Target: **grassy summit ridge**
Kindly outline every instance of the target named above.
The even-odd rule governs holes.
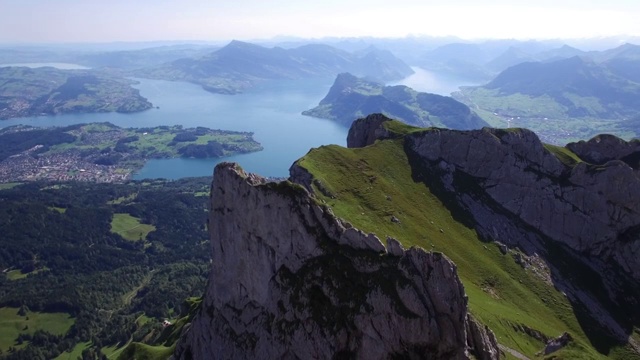
[[[348,221],[361,230],[374,233],[382,239],[388,236],[398,239],[405,247],[419,246],[429,250],[442,252],[455,262],[469,298],[469,306],[473,315],[493,330],[501,344],[533,358],[543,348],[545,343],[527,334],[529,328],[552,338],[567,330],[575,340],[569,347],[553,354],[557,359],[590,358],[595,359],[605,357],[592,347],[568,299],[564,295],[531,271],[524,269],[514,261],[515,251],[503,255],[494,243],[482,243],[474,229],[467,226],[446,199],[438,197],[427,185],[417,180],[419,169],[414,168],[404,149],[404,138],[379,141],[369,147],[349,149],[331,145],[312,150],[296,164],[308,171],[314,178],[313,186],[316,197],[331,207],[336,215]],[[402,133],[425,131],[390,122],[385,124],[387,130]],[[624,347],[614,347],[608,355],[613,358],[628,358]],[[399,222],[391,221],[392,217],[398,218]]]

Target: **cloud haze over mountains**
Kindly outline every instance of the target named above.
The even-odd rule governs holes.
[[[495,0],[480,3],[467,0],[443,2],[400,0],[392,2],[376,0],[327,1],[312,3],[288,0],[272,1],[243,0],[234,2],[194,0],[180,1],[92,1],[70,0],[48,1],[44,0],[16,1],[1,0],[2,10],[0,14],[0,42],[87,42],[177,40],[220,40],[239,39],[243,40],[281,36],[312,37],[355,37],[359,36],[402,37],[409,35],[454,36],[471,39],[484,38],[578,38],[625,35],[640,35],[640,25],[636,20],[640,12],[640,3],[635,1],[615,0],[604,2],[595,0],[583,1],[566,0],[556,1],[519,2]]]

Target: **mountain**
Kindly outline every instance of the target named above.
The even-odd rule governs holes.
[[[481,81],[489,79],[492,74],[482,66],[492,58],[480,44],[453,43],[442,46],[427,52],[418,60],[417,65],[428,70],[453,76],[465,79]]]
[[[577,56],[587,56],[588,53],[576,48],[570,46],[566,44],[560,47],[552,49],[536,54],[537,61],[544,61],[548,62],[553,61],[569,58]]]
[[[200,311],[176,348],[175,359],[243,358],[262,359],[292,358],[307,359],[354,358],[383,359],[395,357],[445,359],[463,359],[472,347],[482,359],[497,359],[498,349],[493,335],[468,315],[464,291],[451,261],[439,253],[430,253],[418,248],[404,249],[397,240],[389,239],[386,248],[375,235],[362,232],[334,216],[330,208],[317,202],[302,186],[290,182],[270,183],[265,179],[246,173],[236,164],[224,163],[216,167],[212,188],[212,213],[209,223],[213,245],[211,280]],[[273,209],[269,211],[255,211],[255,209]]]
[[[451,43],[423,53],[419,60],[412,62],[427,70],[443,73],[463,79],[477,81],[489,81],[501,72],[512,66],[527,62],[551,62],[578,56],[600,63],[613,59],[631,59],[635,60],[640,58],[639,46],[631,44],[625,44],[613,49],[602,51],[583,51],[574,47],[554,41],[542,41],[493,40],[480,43]]]
[[[525,62],[535,61],[536,59],[532,55],[512,46],[507,49],[504,53],[486,63],[484,66],[490,70],[496,72],[500,72],[512,66]]]
[[[415,64],[427,70],[445,74],[468,81],[484,82],[489,80],[498,73],[510,66],[526,61],[539,60],[537,54],[547,51],[556,45],[556,41],[542,41],[490,40],[479,43],[450,43],[425,52]]]
[[[640,46],[631,44],[625,44],[618,47],[601,53],[594,57],[596,61],[600,61],[609,71],[616,75],[630,80],[636,82],[640,82]]]
[[[590,53],[593,60],[597,62],[605,62],[609,60],[616,59],[640,59],[640,46],[630,43],[626,43],[617,47],[599,52],[594,52]]]
[[[230,163],[217,165],[212,185],[209,225],[213,258],[208,284],[201,308],[175,348],[175,359],[234,358],[387,358],[478,359],[551,357],[558,359],[639,359],[640,351],[638,332],[640,296],[640,239],[640,179],[637,168],[620,159],[637,156],[638,147],[613,137],[565,148],[543,144],[534,133],[523,129],[490,129],[466,131],[414,128],[377,114],[354,122],[349,132],[348,148],[332,145],[313,149],[291,167],[289,181],[271,182]]]
[[[190,81],[201,85],[208,91],[223,93],[237,93],[249,88],[262,80],[295,79],[318,77],[332,77],[339,73],[347,71],[380,81],[398,80],[414,73],[409,67],[390,53],[375,49],[353,54],[326,45],[316,44],[305,45],[292,49],[268,48],[253,44],[233,40],[230,44],[210,54],[200,58],[186,58],[177,60],[160,67],[143,70],[135,73],[139,76],[173,80]]]
[[[640,128],[625,121],[640,116],[640,83],[634,81],[633,75],[623,76],[623,67],[618,67],[616,71],[612,71],[613,63],[598,63],[583,57],[575,57],[546,63],[536,62],[522,63],[509,68],[501,73],[493,80],[484,86],[463,88],[455,97],[471,106],[487,121],[498,127],[501,119],[513,120],[512,125],[525,127],[551,135],[545,140],[558,143],[591,137],[600,132],[611,132],[629,137],[638,136]],[[634,66],[625,68],[633,74],[639,74]]]
[[[214,49],[209,46],[187,45],[177,45],[156,47],[132,50],[108,51],[98,51],[83,53],[70,58],[68,61],[95,68],[100,68],[104,67],[109,68],[128,69],[128,70],[160,65],[186,57],[196,57],[203,56],[210,52]]]
[[[507,69],[486,85],[484,87],[488,89],[498,89],[501,94],[508,95],[518,93],[534,96],[548,95],[562,103],[569,101],[564,94],[569,93],[584,97],[593,97],[599,100],[603,108],[610,104],[612,108],[605,108],[604,112],[591,114],[604,117],[608,113],[617,111],[613,108],[628,107],[634,112],[640,109],[640,105],[637,101],[637,96],[640,92],[640,88],[626,79],[613,76],[604,68],[592,62],[579,57],[573,57],[549,63],[530,62],[517,65]],[[580,112],[588,113],[587,111],[574,107],[568,110],[574,116]]]
[[[427,126],[437,126],[458,129],[479,128],[488,125],[465,105],[449,97],[426,93],[421,93],[403,85],[387,86],[360,78],[348,73],[338,75],[325,98],[321,100],[318,106],[302,113],[305,115],[335,120],[342,124],[349,126],[354,119],[373,113],[383,113],[412,125]]]

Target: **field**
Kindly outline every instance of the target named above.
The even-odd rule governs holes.
[[[119,235],[128,240],[133,241],[145,240],[149,232],[156,230],[155,226],[147,224],[142,224],[139,219],[125,213],[115,213],[111,223],[111,231]]]
[[[130,359],[134,358],[138,360],[163,360],[169,358],[173,352],[174,348],[173,347],[157,346],[152,346],[140,343],[133,343],[126,347],[123,351],[119,353],[117,359],[122,360]],[[113,357],[109,356],[107,357],[110,359]]]
[[[315,194],[334,210],[336,215],[347,220],[362,231],[375,233],[381,239],[391,236],[399,240],[405,247],[418,246],[428,250],[443,252],[457,265],[459,274],[469,298],[469,308],[473,315],[494,331],[500,344],[532,357],[544,347],[543,343],[514,328],[522,326],[537,330],[549,337],[555,337],[567,330],[576,340],[573,345],[555,354],[560,359],[576,358],[595,359],[603,357],[590,345],[589,338],[581,326],[568,299],[550,284],[515,263],[514,252],[503,255],[494,243],[482,243],[474,230],[462,224],[461,220],[425,184],[416,182],[412,179],[412,168],[403,149],[403,139],[377,142],[374,146],[358,149],[347,149],[337,146],[326,146],[313,150],[299,161],[322,185],[325,195],[316,188]],[[392,216],[398,217],[400,224],[389,221]]]
[[[0,190],[10,189],[19,185],[21,185],[21,183],[17,182],[13,182],[15,183],[4,183],[0,184]]]
[[[9,347],[16,346],[15,340],[19,334],[32,334],[37,330],[44,330],[54,334],[61,335],[66,334],[73,324],[75,320],[65,313],[49,313],[27,312],[26,316],[22,316],[18,315],[19,308],[7,307],[2,307],[0,310],[0,350],[6,352]]]
[[[29,276],[29,275],[33,275],[43,271],[48,271],[49,269],[45,267],[46,268],[37,269],[31,272],[26,274],[24,273],[20,270],[19,269],[7,271],[6,274],[8,280],[16,280],[23,279]]]

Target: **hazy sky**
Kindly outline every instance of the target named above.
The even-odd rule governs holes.
[[[111,41],[263,39],[279,35],[316,38],[328,36],[348,37],[355,36],[400,37],[408,35],[457,36],[468,39],[487,38],[579,38],[618,35],[640,35],[640,0],[538,0],[534,1],[500,0],[473,1],[469,0],[330,0],[316,1],[292,0],[173,0],[0,0],[0,42],[106,42]]]

